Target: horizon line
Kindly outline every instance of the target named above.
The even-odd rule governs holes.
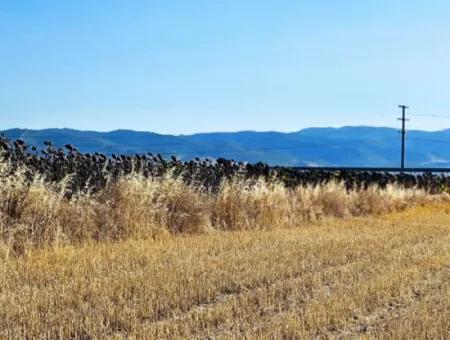
[[[399,127],[370,125],[343,125],[341,126],[314,126],[302,128],[298,130],[287,131],[275,130],[254,130],[250,129],[221,131],[219,130],[194,132],[195,133],[166,133],[147,130],[138,130],[127,128],[119,128],[111,130],[99,130],[65,127],[34,128],[14,127],[0,130],[1,133],[7,132],[13,130],[18,130],[34,132],[38,132],[48,130],[66,130],[82,132],[104,133],[105,134],[123,131],[126,132],[145,133],[154,134],[165,136],[189,136],[205,134],[226,134],[249,133],[272,133],[289,134],[298,133],[306,130],[315,129],[331,129],[338,130],[348,128],[366,128],[399,130]],[[437,130],[417,129],[408,129],[409,132],[415,131],[420,132],[442,132],[450,130],[450,128],[446,128]]]

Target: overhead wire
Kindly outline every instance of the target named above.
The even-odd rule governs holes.
[[[429,139],[427,138],[413,138],[407,137],[408,140],[415,141],[431,142],[435,143],[439,143],[450,144],[450,140]],[[423,117],[433,118],[437,118],[450,119],[450,115],[429,114],[420,113],[409,113],[409,115]]]
[[[409,115],[422,117],[437,118],[441,118],[450,119],[450,115],[445,115],[431,114],[413,113],[409,113]]]
[[[397,140],[397,138],[382,138],[378,139],[354,139],[346,141],[342,143],[319,143],[298,145],[282,147],[249,148],[229,149],[220,149],[216,148],[212,149],[207,149],[192,151],[184,151],[172,150],[169,152],[158,152],[162,155],[172,155],[176,154],[189,155],[212,153],[218,154],[223,153],[244,153],[270,151],[295,150],[299,149],[331,147],[342,147],[349,146],[355,143],[359,143],[363,142],[367,143],[376,142],[383,142]],[[127,144],[128,148],[138,147],[153,148],[176,148],[185,144],[186,141],[181,141],[177,142],[168,143],[148,144],[145,143],[132,145]],[[36,138],[40,139],[47,138],[51,140],[59,139],[68,140],[67,136],[33,135],[26,135],[22,133],[14,136],[10,136],[10,138]],[[407,137],[408,140],[450,144],[450,140],[443,140]],[[124,138],[121,136],[108,136],[98,138],[105,140],[104,141]],[[450,118],[450,116],[415,114],[410,114],[430,117]]]
[[[433,139],[417,138],[407,138],[408,140],[417,141],[431,142],[438,143],[443,143],[450,144],[450,140],[441,140]]]
[[[391,140],[397,140],[397,138],[386,138],[382,139],[377,139],[367,140],[361,139],[348,141],[344,143],[330,143],[312,144],[283,147],[258,148],[250,149],[217,149],[203,150],[199,150],[192,152],[174,152],[185,155],[194,154],[202,154],[210,152],[219,153],[239,153],[256,152],[265,151],[288,150],[293,150],[307,148],[333,147],[345,146],[349,146],[355,143],[360,142],[375,142]],[[162,153],[162,155],[170,153]]]
[[[297,145],[281,147],[250,148],[228,149],[207,149],[192,151],[186,151],[186,152],[174,150],[167,152],[158,152],[162,155],[172,155],[176,154],[189,155],[212,153],[218,154],[219,153],[239,153],[258,152],[267,151],[288,150],[292,150],[308,148],[337,147],[349,146],[358,143],[364,142],[368,143],[373,142],[382,142],[386,141],[397,140],[397,138],[382,138],[378,139],[354,139],[339,143],[340,142],[328,143],[320,143]],[[178,147],[185,144],[185,141],[179,141],[181,142],[153,144],[145,144],[145,143],[133,145],[127,144],[128,148],[136,147],[155,148],[157,147],[164,148]],[[68,137],[64,136],[48,136],[44,135],[26,136],[22,134],[18,136],[5,136],[9,138],[36,138],[40,139],[47,138],[51,140],[59,139],[68,140]],[[104,137],[105,140],[119,138],[124,138],[117,136]]]

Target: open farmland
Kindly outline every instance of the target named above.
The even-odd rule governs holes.
[[[203,339],[325,340],[334,339],[450,340],[450,65],[450,1],[235,1],[32,1],[0,0],[0,340]]]
[[[346,220],[331,219],[315,224],[300,224],[291,229],[255,230],[219,232],[181,237],[166,237],[159,240],[131,240],[59,247],[33,252],[26,257],[10,257],[0,262],[0,336],[16,338],[58,337],[65,338],[72,336],[81,338],[134,336],[138,338],[234,338],[241,337],[282,338],[330,338],[369,337],[446,339],[450,331],[450,205],[443,203],[414,208],[380,217],[363,217]]]
[[[169,161],[157,156],[126,156],[82,155],[69,145],[67,153],[50,145],[40,156],[22,142],[4,140],[0,172],[0,338],[168,338],[328,338],[373,337],[446,339],[450,331],[450,202],[448,194],[448,177],[353,173],[313,172],[293,173],[286,169],[271,169],[264,165],[239,164],[228,160],[181,162],[174,158]]]

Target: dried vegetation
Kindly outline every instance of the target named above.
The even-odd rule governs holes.
[[[450,253],[449,204],[413,208],[384,216],[329,220],[315,225],[306,224],[297,228],[204,233],[182,237],[168,237],[157,240],[130,239],[121,241],[58,247],[33,251],[26,256],[6,258],[0,261],[0,338],[119,338],[124,337],[169,339],[204,338],[340,338],[447,339],[450,328]]]
[[[394,338],[447,339],[450,332],[450,204],[446,194],[431,195],[423,189],[399,187],[392,185],[348,189],[343,183],[333,181],[318,185],[288,187],[273,181],[237,178],[222,181],[215,189],[191,184],[174,176],[147,177],[137,174],[125,175],[94,192],[80,191],[75,195],[67,196],[66,180],[50,182],[37,176],[26,180],[20,170],[0,177],[0,338],[173,338]]]
[[[220,230],[277,229],[294,227],[303,222],[315,222],[334,217],[347,218],[356,216],[375,215],[402,210],[407,207],[432,201],[446,200],[446,194],[428,195],[424,190],[399,188],[389,185],[383,189],[373,186],[363,189],[347,190],[343,184],[334,182],[313,186],[298,186],[290,189],[281,184],[268,182],[264,180],[234,180],[224,181],[214,190],[187,184],[180,179],[168,175],[162,178],[146,177],[137,174],[125,176],[95,193],[81,192],[69,198],[65,194],[64,181],[50,184],[36,176],[31,183],[24,180],[20,172],[3,178],[0,188],[0,244],[3,254],[20,255],[34,248],[115,240],[163,237],[168,234],[189,234]]]

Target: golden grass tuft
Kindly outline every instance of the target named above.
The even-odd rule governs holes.
[[[285,187],[280,184],[269,184],[261,180],[254,182],[233,180],[222,184],[216,196],[209,196],[212,203],[212,209],[210,213],[210,218],[214,229],[225,230],[266,229],[287,226],[290,216],[293,212],[289,201],[290,197],[290,193]]]
[[[105,226],[107,234],[111,228],[117,230],[118,237],[146,237],[151,236],[162,228],[172,233],[189,233],[205,231],[208,226],[208,220],[205,212],[208,211],[206,195],[196,188],[185,185],[181,180],[168,177],[162,179],[146,178],[137,175],[121,179],[114,185],[98,195],[98,200],[104,204],[106,214],[110,217],[109,226]]]

